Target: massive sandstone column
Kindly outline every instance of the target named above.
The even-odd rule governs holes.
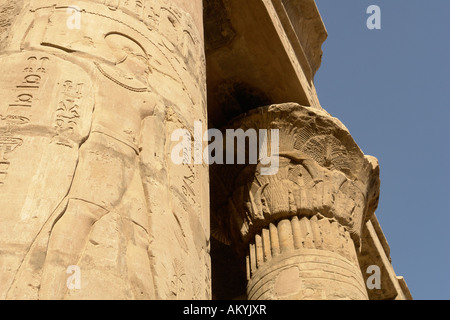
[[[169,159],[172,143],[169,135],[177,128],[193,131],[194,121],[206,122],[206,86],[203,41],[202,0],[128,0],[69,1],[61,0],[17,1],[1,0],[0,8],[0,176],[0,299],[117,299],[151,299],[210,298],[208,167],[191,165],[175,166]],[[68,283],[72,265],[81,271]]]
[[[259,108],[241,116],[231,122],[227,129],[257,129],[279,130],[279,154],[267,154],[279,158],[279,169],[275,174],[267,175],[262,174],[263,165],[260,161],[255,165],[216,166],[217,181],[223,186],[223,206],[215,210],[215,226],[220,227],[217,231],[224,241],[231,243],[246,256],[248,281],[247,292],[248,299],[369,299],[357,255],[364,223],[371,217],[377,206],[379,191],[379,170],[377,160],[363,154],[341,122],[324,111],[289,103]],[[267,150],[271,150],[272,139],[269,134]],[[245,152],[249,150],[235,149],[226,152]]]

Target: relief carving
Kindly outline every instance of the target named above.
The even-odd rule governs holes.
[[[55,138],[56,143],[62,145],[72,148],[74,143],[70,141],[75,140],[73,136],[77,132],[80,116],[80,103],[82,103],[82,91],[83,83],[74,83],[70,80],[66,80],[63,85],[61,102],[59,102],[56,110],[55,129],[57,135]]]
[[[151,243],[158,232],[152,222],[148,229],[139,233],[139,244],[122,247],[122,243],[137,241],[128,231],[134,226],[129,216],[139,216],[139,225],[152,221],[151,212],[164,211],[177,195],[171,189],[164,204],[153,202],[146,193],[152,187],[145,174],[147,164],[142,162],[142,151],[152,148],[156,137],[143,135],[143,124],[148,118],[163,115],[169,102],[175,110],[175,115],[186,126],[191,126],[190,117],[199,118],[204,114],[206,97],[203,52],[198,33],[189,14],[167,1],[98,0],[78,2],[81,28],[67,29],[67,4],[49,1],[30,2],[20,17],[16,30],[14,47],[20,47],[20,63],[5,62],[6,70],[15,65],[19,75],[4,74],[0,78],[5,94],[6,105],[0,105],[0,186],[7,188],[11,175],[17,176],[24,159],[9,158],[19,150],[33,154],[31,165],[22,169],[30,174],[27,182],[31,186],[0,217],[9,223],[0,225],[0,245],[8,247],[20,241],[23,248],[20,255],[12,256],[8,273],[0,268],[0,298],[28,297],[43,299],[60,299],[78,296],[66,287],[67,269],[69,265],[85,266],[84,277],[96,277],[88,272],[95,263],[109,280],[126,275],[127,265],[134,272],[127,281],[136,282],[134,293],[141,297],[170,296],[177,298],[193,295],[199,298],[205,294],[186,274],[187,263],[204,271],[203,259],[187,254],[207,245],[194,242],[190,226],[192,217],[182,216],[183,232],[175,235],[179,242],[174,271],[171,287],[166,291],[153,279],[165,266],[165,256],[154,256]],[[200,217],[205,203],[199,190],[200,179],[197,168],[190,167],[183,171],[180,204]],[[7,228],[24,231],[13,239],[8,237]],[[144,205],[128,210],[128,202],[138,202]],[[112,224],[121,219],[120,230],[112,231]],[[167,233],[179,232],[174,226],[168,225]],[[159,157],[164,159],[167,146],[163,145]],[[117,245],[105,245],[120,235]],[[84,294],[101,296],[101,292],[94,290]],[[165,123],[156,135],[166,134]],[[98,262],[86,263],[86,258],[98,258]],[[44,200],[39,202],[36,195],[40,190]],[[0,194],[2,203],[10,193]],[[118,260],[113,263],[107,259],[116,255]],[[2,63],[14,55],[2,56]],[[136,288],[144,288],[147,292],[140,294]],[[124,289],[134,284],[124,282]],[[139,275],[146,274],[146,283]],[[103,247],[106,252],[95,251]],[[133,256],[139,253],[139,260]]]
[[[363,225],[372,214],[378,200],[379,187],[378,166],[375,159],[364,155],[353,140],[345,127],[336,119],[324,112],[290,103],[259,108],[249,112],[230,122],[228,129],[279,129],[279,153],[273,156],[278,157],[278,171],[271,175],[263,175],[262,171],[266,166],[261,160],[256,164],[235,165],[231,168],[215,165],[212,183],[222,185],[223,195],[213,211],[212,222],[214,228],[212,235],[218,240],[234,246],[240,256],[245,256],[247,264],[247,294],[249,299],[368,299],[359,267],[356,249],[359,245]],[[267,146],[267,150],[272,150],[271,146]]]
[[[231,123],[232,128],[240,128],[280,129],[279,171],[274,175],[260,175],[264,164],[259,163],[255,166],[236,167],[229,195],[233,205],[228,211],[232,213],[233,229],[235,224],[240,231],[245,243],[270,223],[296,216],[312,217],[318,213],[326,217],[335,219],[350,230],[356,242],[359,238],[363,222],[368,216],[368,205],[377,193],[378,171],[359,149],[344,126],[336,120],[323,112],[313,110],[293,104],[273,106],[250,112]]]
[[[217,292],[211,292],[216,270],[211,267],[210,251],[230,246],[238,253],[234,255],[226,248],[220,260],[228,267],[236,261],[240,291],[247,284],[247,294],[239,292],[234,297],[251,299],[366,299],[368,297],[358,260],[363,226],[367,226],[379,201],[379,172],[377,159],[363,154],[343,125],[320,108],[309,68],[308,39],[305,53],[300,29],[291,26],[292,18],[307,16],[320,31],[323,28],[314,1],[250,1],[244,5],[237,0],[80,0],[74,4],[62,0],[0,0],[0,299],[211,299]],[[209,124],[207,100],[213,101],[211,111],[220,117],[235,112],[225,107],[239,105],[239,112],[280,100],[311,102],[312,108],[290,103],[259,108],[235,119],[227,127],[237,129],[279,129],[279,147],[275,153],[269,145],[275,141],[266,136],[267,150],[279,159],[276,174],[263,174],[268,166],[260,158],[257,164],[217,166],[210,171],[206,163],[196,163],[204,145],[193,123]],[[195,152],[183,149],[184,162],[181,166],[169,159],[175,141],[168,141],[176,129],[185,129]],[[216,99],[207,99],[205,48],[208,52],[208,85],[218,83],[225,93]],[[81,270],[81,283],[67,273],[68,270]],[[261,65],[269,60],[276,61],[274,68]],[[210,234],[224,244],[211,241]],[[234,72],[243,71],[244,80]]]
[[[23,139],[19,137],[15,137],[13,132],[13,128],[27,123],[30,121],[28,118],[22,116],[12,115],[2,116],[0,113],[0,185],[4,185],[8,174],[8,170],[11,163],[7,158],[7,155],[15,151],[19,147],[23,144]]]
[[[148,91],[148,78],[150,73],[148,57],[144,49],[136,42],[132,39],[123,35],[115,33],[109,33],[105,38],[105,40],[115,59],[114,58],[113,64],[101,63],[96,63],[98,70],[106,77],[117,84],[131,91],[138,92],[144,92]]]
[[[46,73],[45,64],[49,59],[49,58],[45,56],[41,57],[31,56],[27,58],[28,64],[22,72],[29,73],[24,76],[22,81],[15,86],[16,90],[18,91],[16,99],[8,105],[11,107],[22,107],[31,108],[35,99],[35,92],[40,89],[40,85],[43,80],[43,75],[38,74],[40,73],[42,74]]]
[[[186,273],[182,263],[177,259],[175,259],[173,263],[173,268],[174,272],[170,284],[170,289],[174,299],[178,300],[182,300],[183,295],[186,289],[185,290]]]

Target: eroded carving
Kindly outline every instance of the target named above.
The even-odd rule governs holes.
[[[266,166],[261,162],[255,165],[235,165],[232,170],[215,167],[220,180],[212,183],[222,183],[226,192],[213,217],[213,225],[229,229],[219,233],[218,239],[224,238],[242,252],[246,252],[249,299],[333,299],[337,298],[356,299],[368,299],[359,265],[355,246],[359,245],[362,227],[373,212],[379,189],[378,167],[373,158],[367,158],[358,147],[344,126],[336,119],[325,113],[295,104],[281,104],[257,109],[241,116],[230,123],[230,128],[279,129],[279,152],[276,156],[280,159],[277,173],[272,175],[261,175],[262,169]],[[329,277],[329,272],[339,272],[340,278]],[[322,262],[308,269],[317,259]]]
[[[191,225],[203,230],[203,220],[207,204],[198,188],[207,175],[198,173],[198,168],[186,167],[180,177],[184,188],[168,190],[164,204],[152,201],[149,193],[154,183],[155,164],[143,159],[142,153],[158,144],[158,161],[166,158],[167,150],[163,140],[155,142],[156,138],[170,134],[164,125],[164,113],[168,104],[175,110],[173,116],[185,126],[192,126],[191,117],[205,121],[205,63],[201,36],[190,15],[199,16],[197,12],[190,13],[168,1],[116,0],[78,1],[81,28],[67,29],[67,4],[45,1],[30,2],[19,18],[20,24],[14,26],[16,41],[12,46],[21,50],[21,64],[14,61],[18,75],[1,75],[2,84],[12,88],[5,96],[6,106],[1,105],[0,142],[0,183],[12,174],[19,175],[19,162],[8,156],[17,154],[16,150],[35,153],[33,168],[26,168],[30,173],[30,192],[23,195],[22,207],[8,207],[5,220],[9,214],[20,222],[10,219],[11,230],[24,220],[23,235],[10,240],[6,234],[7,226],[3,224],[1,244],[21,238],[24,247],[6,272],[1,271],[0,297],[14,298],[24,296],[43,299],[78,297],[79,292],[72,292],[65,286],[67,265],[76,265],[89,270],[97,263],[107,281],[119,277],[124,289],[134,286],[132,292],[110,292],[124,298],[129,294],[138,297],[204,297],[207,292],[182,270],[194,267],[201,270],[200,279],[209,263],[201,257],[189,256],[190,252],[200,251],[207,247],[206,237],[195,239]],[[170,234],[180,242],[176,253],[168,252],[156,257],[153,237],[158,238],[159,232]],[[166,268],[165,261],[175,260],[173,286],[152,279]],[[160,212],[181,219],[178,225],[165,224],[165,231],[157,231],[156,225],[164,225],[166,217],[156,215],[150,219],[150,214]],[[149,118],[158,118],[157,130],[150,135],[143,134],[143,127]],[[19,130],[11,123],[13,114],[29,120]],[[46,183],[50,189],[39,203],[36,194]],[[172,215],[171,201],[176,202],[177,209],[192,213],[192,218],[177,212]],[[101,296],[101,292],[85,288],[82,294]],[[118,236],[122,237],[113,246],[106,245]],[[84,270],[84,275],[94,280],[95,274]],[[54,165],[50,155],[59,152]],[[171,175],[173,181],[176,174],[162,171],[161,175]],[[130,209],[130,202],[142,204]],[[50,184],[48,174],[53,172],[54,176]],[[86,262],[93,257],[98,258],[97,262]],[[132,231],[141,226],[138,236]],[[112,232],[113,224],[121,229]],[[98,248],[104,248],[105,254],[99,253]],[[33,224],[24,225],[33,218]]]
[[[377,190],[377,170],[366,158],[351,138],[346,129],[338,122],[324,113],[312,111],[299,105],[287,104],[262,109],[258,112],[252,112],[236,120],[232,125],[244,128],[276,128],[280,130],[280,138],[279,169],[276,175],[260,175],[262,164],[236,169],[229,196],[233,205],[228,209],[239,229],[245,242],[252,238],[253,234],[270,223],[295,216],[305,216],[310,217],[318,213],[324,216],[335,219],[350,230],[355,241],[358,241],[363,222],[366,218],[368,205],[373,199],[373,189]]]
[[[23,139],[14,135],[13,128],[28,123],[30,120],[27,118],[22,116],[12,115],[2,116],[0,113],[0,128],[3,128],[0,131],[0,185],[3,185],[5,182],[8,174],[8,170],[11,163],[6,157],[11,153],[23,144]]]
[[[182,296],[185,291],[185,283],[186,273],[184,269],[183,264],[177,259],[175,259],[173,263],[173,268],[174,272],[170,284],[171,292],[173,296],[176,300],[181,300]]]
[[[0,106],[0,299],[191,299],[211,299],[208,165],[174,165],[169,158],[171,144],[168,140],[174,130],[184,128],[191,132],[194,121],[207,122],[204,40],[202,32],[202,0],[110,0],[76,1],[77,11],[67,10],[72,4],[57,0],[3,0],[0,5],[0,49],[6,49],[1,56],[0,93],[4,99]],[[362,226],[378,203],[377,160],[363,155],[343,126],[328,114],[296,105],[288,104],[256,110],[239,118],[231,125],[245,129],[280,129],[280,142],[279,171],[273,176],[262,175],[263,164],[218,169],[211,185],[214,211],[211,234],[244,255],[241,264],[243,274],[247,260],[248,294],[249,299],[365,299],[366,295],[355,250]],[[302,71],[309,81],[318,66],[315,46],[321,42],[301,35],[301,26],[322,28],[313,0],[306,0],[299,7],[288,1],[225,1],[205,1],[207,49],[211,53],[221,48],[237,59],[236,70],[244,71],[244,80],[233,74],[224,78],[214,76],[222,69],[235,67],[233,60],[213,61],[212,78],[223,92],[220,107],[231,107],[220,114],[234,116],[258,106],[285,99],[308,103],[320,109],[312,82],[304,83]],[[74,291],[67,287],[67,268],[76,265],[82,272],[82,287]],[[70,28],[66,22],[71,13],[80,15],[80,28]],[[253,54],[256,59],[276,61],[275,69],[253,64]],[[260,20],[264,22],[264,39],[256,39],[261,30],[245,31],[257,27]],[[302,16],[302,24],[291,25],[291,19]],[[192,163],[191,155],[185,152],[185,163]],[[301,40],[288,45],[296,36]],[[305,61],[295,61],[306,54]],[[239,19],[239,11],[246,13]]]
[[[8,105],[11,107],[20,107],[31,108],[35,99],[35,91],[40,89],[40,83],[44,80],[42,74],[46,72],[44,65],[49,59],[49,58],[45,56],[41,57],[31,56],[27,58],[28,64],[23,71],[28,74],[24,76],[22,81],[15,86],[18,92],[16,97],[14,101]]]
[[[0,50],[5,48],[9,39],[11,36],[11,28],[19,13],[23,5],[23,0],[7,0],[2,2],[0,5]]]
[[[82,103],[82,93],[83,83],[74,83],[70,79],[63,82],[63,88],[61,94],[61,100],[58,104],[56,111],[55,122],[56,137],[54,139],[57,144],[63,145],[69,147],[73,147],[75,141],[74,134],[76,134],[78,128],[80,116],[80,103]]]

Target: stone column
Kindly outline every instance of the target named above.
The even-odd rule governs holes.
[[[279,159],[279,168],[270,175],[263,175],[264,166],[261,156],[257,164],[235,165],[232,170],[218,166],[217,171],[228,191],[226,203],[214,213],[216,224],[223,226],[230,243],[246,257],[248,282],[247,291],[248,299],[368,299],[367,293],[357,257],[362,227],[376,208],[379,191],[378,164],[375,158],[364,155],[340,121],[323,111],[294,104],[284,104],[256,109],[234,120],[228,128],[255,129],[279,130],[279,153],[268,155]],[[267,150],[277,150],[270,145],[277,141],[269,138]]]
[[[0,110],[0,299],[149,299],[210,298],[209,243],[209,200],[207,190],[208,168],[189,161],[182,167],[170,162],[170,136],[175,129],[185,129],[193,133],[195,120],[206,123],[206,83],[201,0],[106,0],[84,1],[58,0],[0,0],[0,92],[3,100]],[[73,279],[81,275],[81,281],[70,282],[68,270],[81,270]]]

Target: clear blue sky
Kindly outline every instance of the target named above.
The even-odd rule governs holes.
[[[377,215],[391,248],[392,263],[397,274],[404,276],[414,299],[450,299],[450,83],[450,0],[315,0],[329,35],[323,47],[322,65],[315,77],[315,82],[322,107],[344,123],[365,154],[376,156],[379,160],[381,168],[381,196]],[[370,5],[378,5],[381,10],[381,30],[369,30],[365,24],[369,16],[366,11]]]

